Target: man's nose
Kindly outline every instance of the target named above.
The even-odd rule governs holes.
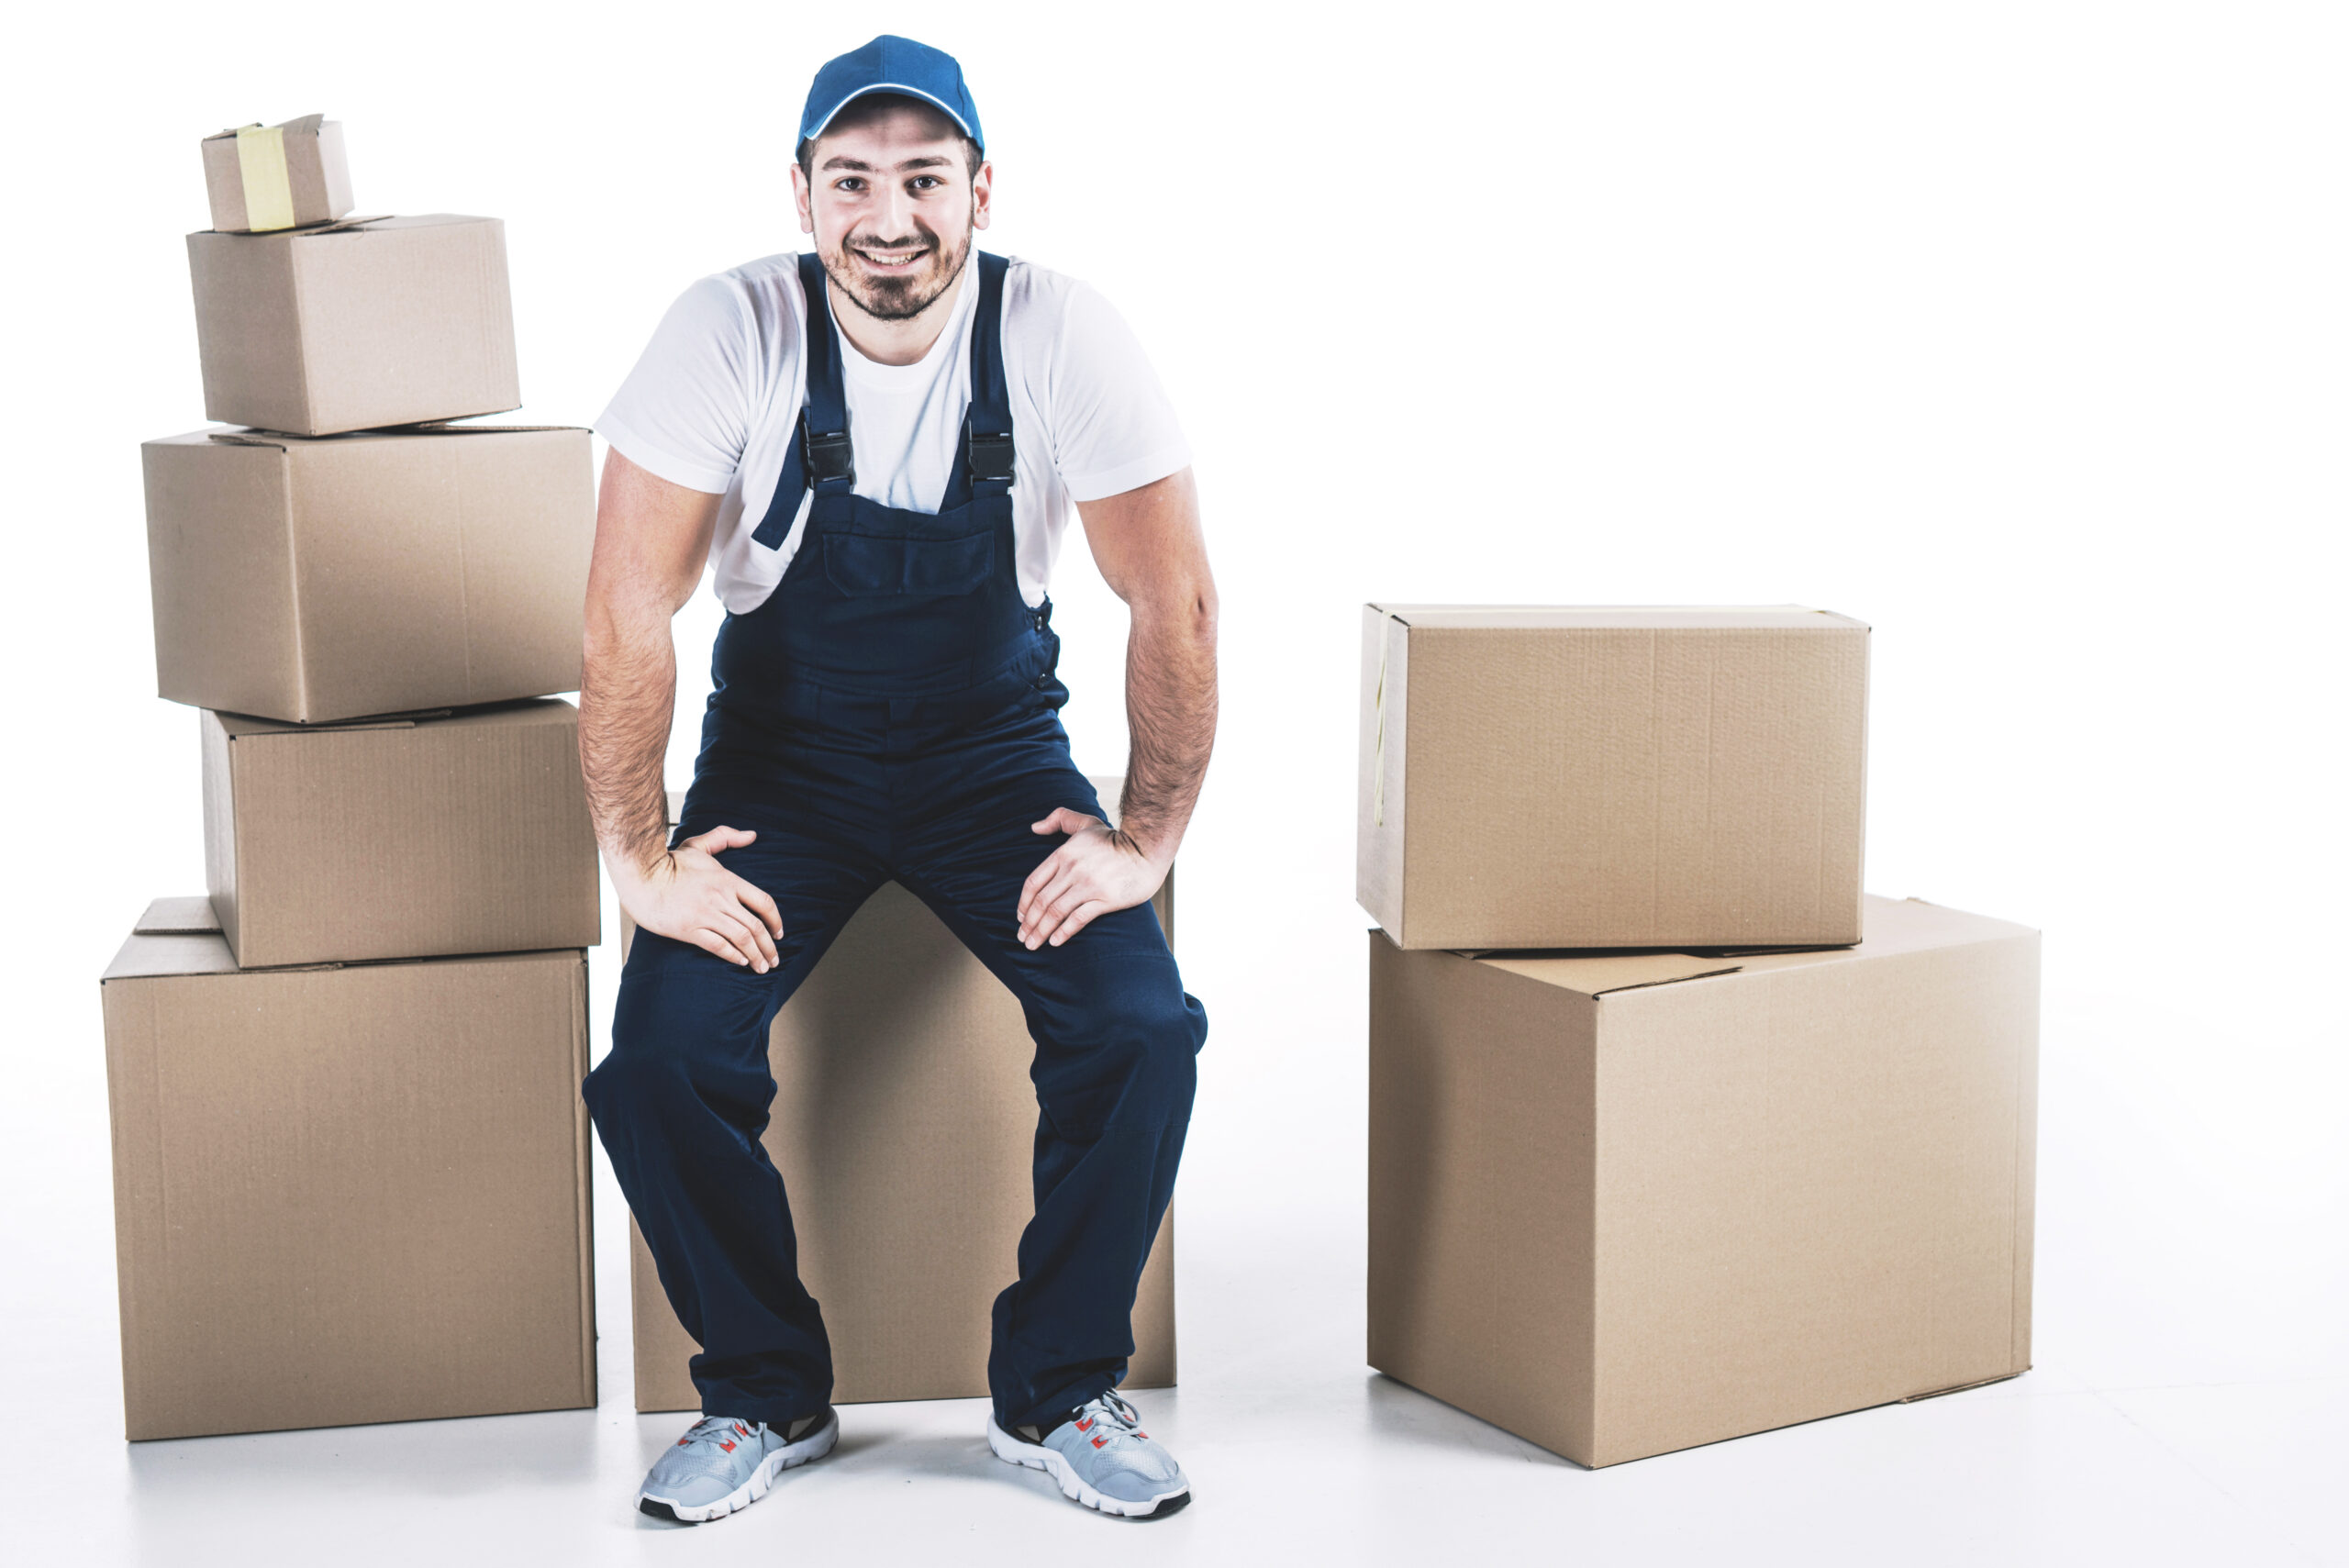
[[[884,188],[874,214],[873,221],[877,237],[885,242],[908,239],[916,234],[912,222],[912,203],[910,195],[897,183]]]

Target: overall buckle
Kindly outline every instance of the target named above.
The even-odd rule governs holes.
[[[852,440],[848,431],[820,433],[810,428],[805,433],[806,461],[812,483],[838,480],[852,485],[855,478]]]
[[[973,430],[967,437],[967,459],[973,483],[994,481],[1009,484],[1013,479],[1015,462],[1014,438],[1010,432],[989,434]]]

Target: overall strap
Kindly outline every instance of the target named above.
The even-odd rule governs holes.
[[[1005,370],[1001,331],[1007,259],[991,253],[978,252],[980,291],[971,348],[971,400],[964,428],[964,463],[974,495],[1001,495],[1011,487],[1015,466],[1013,427]]]
[[[799,272],[807,302],[807,331],[804,350],[807,371],[802,447],[808,480],[818,495],[847,494],[853,485],[854,473],[837,327],[829,310],[825,273],[819,257],[809,251],[799,256]]]
[[[770,550],[780,550],[796,518],[805,492],[812,486],[823,493],[847,493],[853,485],[854,473],[839,350],[820,259],[811,252],[798,256],[798,273],[807,303],[804,346],[807,395],[786,451],[784,467],[766,513],[752,536],[755,542]]]

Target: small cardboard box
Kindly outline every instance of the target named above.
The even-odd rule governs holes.
[[[594,946],[600,940],[598,864],[578,756],[576,709],[562,700],[537,700],[514,706],[349,726],[301,728],[230,714],[202,714],[206,881],[228,945],[244,968]]]
[[[239,971],[202,898],[159,900],[102,979],[111,1112],[126,1430],[139,1440],[592,1407],[596,1397],[587,1126],[578,1093],[587,1043],[584,953],[575,951],[305,970]]]
[[[1357,898],[1398,945],[1411,950],[1834,945],[1858,940],[1864,823],[1868,628],[1845,617],[1790,607],[1753,609],[1473,607],[1369,605],[1363,621]]]
[[[1403,950],[1371,931],[1368,1360],[1386,1373],[1585,1465],[1604,1465],[2015,1374],[2030,1367],[2039,940],[2029,929],[1920,903],[1867,899],[1865,940],[1851,950],[1721,957],[1670,953],[1488,958]]]
[[[368,715],[465,706],[576,690],[580,680],[583,617],[596,504],[589,433],[584,429],[485,428],[312,439],[241,431],[206,430],[148,442],[142,447],[159,695],[173,701],[293,722],[332,722]]]
[[[288,433],[317,435],[509,411],[520,404],[503,224],[495,218],[438,215],[366,219],[269,234],[192,233],[188,237],[206,418]]]
[[[345,217],[353,206],[340,123],[313,114],[273,127],[254,125],[222,131],[203,139],[202,148],[213,229],[221,232],[262,232],[323,224]]]
[[[856,914],[771,1027],[770,1064],[778,1090],[763,1143],[785,1180],[798,1237],[801,1276],[822,1307],[835,1358],[835,1403],[986,1396],[992,1299],[1017,1276],[1017,1243],[1035,1207],[1030,1168],[1039,1110],[1029,1072],[1034,1050],[1019,1004],[919,900],[895,883],[883,886]],[[630,1220],[636,1400],[640,1412],[699,1409],[687,1362],[699,1349],[673,1313],[640,1231]],[[1168,1211],[1139,1284],[1127,1389],[1172,1386],[1176,1378],[1173,1211]],[[1172,941],[1172,875],[1153,903]],[[1113,813],[1119,780],[1094,781]]]

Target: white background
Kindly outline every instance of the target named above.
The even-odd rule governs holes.
[[[2114,1413],[2145,1434],[2144,1506],[2099,1501],[2154,1554],[2203,1538],[2146,1522],[2191,1494],[2250,1555],[2340,1552],[2337,1516],[2296,1509],[2289,1476],[2341,1473],[2339,1424],[2321,1414],[2349,1383],[2349,1157],[2344,1156],[2342,590],[2349,264],[2341,14],[2321,5],[1481,6],[1412,7],[1003,6],[312,6],[241,20],[233,7],[46,7],[12,25],[7,57],[6,667],[18,692],[0,809],[13,834],[0,1188],[0,1457],[41,1455],[50,1498],[98,1479],[77,1531],[140,1501],[159,1460],[119,1461],[99,972],[148,898],[201,889],[195,715],[154,699],[138,442],[204,423],[182,234],[207,224],[196,139],[221,126],[322,110],[345,122],[359,209],[505,217],[529,419],[585,423],[692,278],[797,244],[786,170],[804,85],[818,62],[885,28],[926,38],[963,60],[997,161],[996,247],[1088,279],[1122,309],[1152,353],[1191,432],[1223,604],[1224,728],[1182,868],[1184,967],[1214,1021],[1183,1187],[1186,1385],[1231,1390],[1230,1422],[1267,1418],[1308,1362],[1357,1405],[1397,1397],[1359,1366],[1364,921],[1351,901],[1357,615],[1362,600],[1808,604],[1874,625],[1869,885],[2032,923],[2046,930],[2039,1362],[2013,1397]],[[1079,762],[1119,768],[1122,614],[1074,538],[1057,584]],[[705,596],[678,628],[689,715],[717,607]],[[1725,1537],[1766,1556],[1827,1527],[1785,1517]],[[625,1342],[606,1186],[606,1375]],[[1772,1441],[1707,1451],[1714,1497]],[[1586,1500],[1664,1462],[1553,1481]],[[1958,1474],[2012,1446],[1989,1438],[1937,1463]],[[1217,1337],[1237,1301],[1275,1327]]]

